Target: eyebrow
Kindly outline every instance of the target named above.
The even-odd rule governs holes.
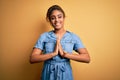
[[[58,14],[57,16],[62,16],[62,14]],[[54,17],[56,15],[51,15],[51,17]]]

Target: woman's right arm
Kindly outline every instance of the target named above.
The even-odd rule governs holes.
[[[38,49],[39,48],[34,48],[30,57],[30,63],[37,63],[43,61],[44,61],[51,58],[55,56],[55,53],[54,52],[49,54],[42,54],[42,50]]]
[[[46,54],[42,54],[42,50],[37,48],[34,48],[30,57],[30,63],[36,63],[47,60],[57,55],[58,55],[58,42],[56,42],[56,44],[54,52]]]

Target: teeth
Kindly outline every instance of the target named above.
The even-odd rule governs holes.
[[[56,23],[56,25],[60,25],[60,23]]]

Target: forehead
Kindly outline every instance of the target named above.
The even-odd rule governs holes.
[[[63,13],[59,10],[53,10],[51,14],[51,16],[58,15],[63,15]]]

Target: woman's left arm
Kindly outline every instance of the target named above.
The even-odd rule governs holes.
[[[90,61],[90,57],[88,52],[86,48],[80,48],[77,50],[78,54],[70,54],[64,51],[62,52],[64,53],[63,57],[67,58],[80,62],[89,63]]]

